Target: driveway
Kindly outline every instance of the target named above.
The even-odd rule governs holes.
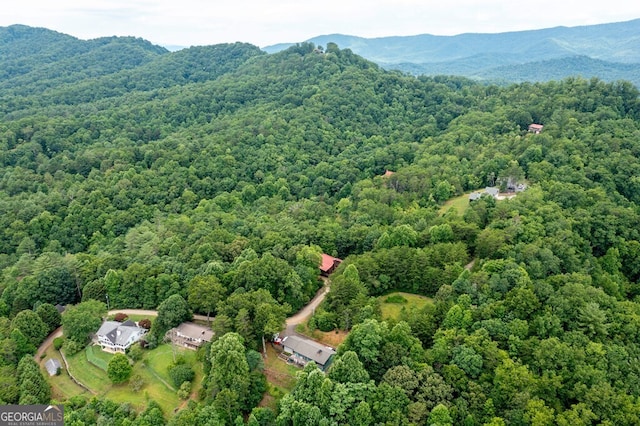
[[[329,279],[323,278],[324,284],[318,291],[312,300],[298,312],[292,316],[286,319],[286,327],[284,335],[299,335],[295,330],[297,325],[302,323],[312,315],[317,307],[321,304],[329,290]]]

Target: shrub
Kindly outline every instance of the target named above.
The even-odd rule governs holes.
[[[184,382],[190,382],[195,378],[195,373],[193,369],[188,365],[183,363],[170,367],[168,371],[170,377],[175,386],[177,387],[181,386]]]
[[[64,338],[62,337],[58,337],[53,340],[53,344],[54,348],[55,349],[59,351],[62,347],[64,343]]]
[[[143,350],[140,344],[136,343],[132,345],[127,349],[127,355],[134,361],[138,361],[142,358],[143,354]]]
[[[118,312],[114,316],[114,320],[119,322],[123,322],[127,320],[128,319],[128,315],[127,314]]]
[[[181,384],[180,388],[177,393],[178,397],[181,399],[185,400],[189,398],[191,391],[191,382],[187,381],[186,381]]]
[[[334,313],[326,312],[319,312],[314,316],[315,320],[315,324],[318,329],[324,332],[330,331],[336,328],[337,323],[336,319],[336,315]]]
[[[143,378],[140,374],[134,374],[130,379],[129,386],[132,391],[137,393],[138,392],[144,387],[145,383],[145,382]]]
[[[62,347],[65,351],[66,356],[71,356],[76,354],[84,349],[85,345],[81,344],[74,340],[69,339],[65,339]]]
[[[138,326],[148,330],[151,328],[151,322],[149,319],[145,318],[138,322]]]
[[[401,295],[399,294],[394,294],[389,296],[385,299],[385,303],[405,304],[409,301]]]

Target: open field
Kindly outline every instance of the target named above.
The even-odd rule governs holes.
[[[469,193],[466,193],[454,198],[447,200],[441,208],[440,207],[439,213],[442,215],[448,211],[453,208],[457,211],[458,215],[462,216],[469,207]]]
[[[396,292],[379,297],[382,316],[382,320],[399,320],[403,310],[420,309],[426,305],[434,302],[431,298],[424,296],[401,292]]]

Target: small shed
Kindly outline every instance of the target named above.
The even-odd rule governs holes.
[[[61,367],[61,365],[58,359],[54,358],[49,358],[45,363],[45,367],[50,376],[52,376],[57,375],[58,371]]]

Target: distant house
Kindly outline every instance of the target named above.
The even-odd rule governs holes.
[[[482,197],[483,193],[481,192],[472,192],[469,196],[469,202],[478,200]]]
[[[499,194],[499,188],[497,187],[486,187],[485,189],[485,193],[495,198],[497,198]]]
[[[337,267],[342,261],[342,260],[323,253],[322,255],[322,259],[320,267],[321,275],[325,276],[329,276]]]
[[[54,358],[49,358],[45,363],[45,367],[50,376],[52,376],[57,375],[58,371],[61,367],[59,360]]]
[[[311,340],[296,336],[286,336],[281,342],[284,348],[284,351],[291,354],[288,360],[302,366],[306,365],[309,361],[314,361],[322,371],[326,370],[332,361],[332,357],[337,352],[333,349]]]
[[[388,177],[392,176],[395,172],[389,170],[385,170],[385,174],[384,172],[383,177]]]
[[[184,322],[177,327],[170,330],[167,334],[171,341],[175,344],[190,349],[196,350],[203,344],[212,340],[214,333],[210,328],[190,322]]]
[[[122,323],[115,321],[105,321],[96,333],[97,342],[102,348],[102,350],[110,352],[125,352],[131,345],[139,340],[143,335],[147,333],[147,330],[138,326],[132,321],[129,320]]]
[[[528,131],[533,133],[536,134],[540,134],[542,131],[544,126],[540,124],[537,124],[533,123],[535,124],[530,124],[528,128]]]
[[[497,187],[487,187],[483,190],[474,192],[469,195],[469,201],[475,201],[481,198],[482,196],[487,195],[497,199],[499,195],[499,188]]]

